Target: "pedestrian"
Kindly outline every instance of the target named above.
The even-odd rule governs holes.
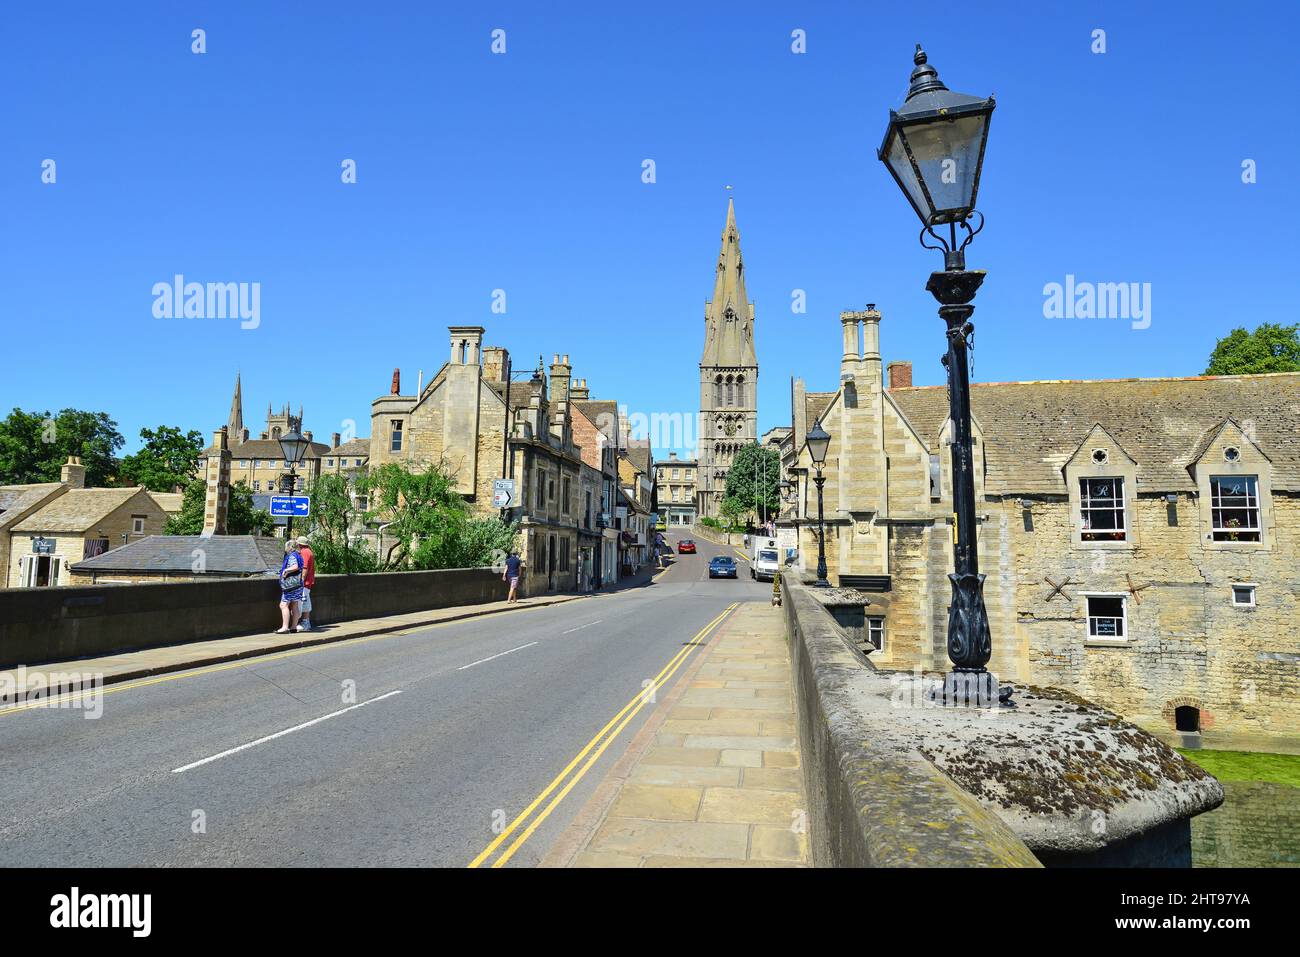
[[[303,596],[301,606],[301,620],[299,626],[299,631],[312,631],[311,613],[312,609],[312,592],[315,582],[315,572],[316,568],[314,554],[306,537],[299,537],[297,541],[298,549],[303,566]]]
[[[509,591],[507,599],[507,603],[517,603],[517,591],[523,565],[521,560],[516,552],[511,551],[506,560],[502,580],[509,583]]]
[[[280,606],[282,617],[282,627],[274,633],[283,634],[297,631],[297,626],[303,594],[303,565],[296,540],[291,539],[286,542],[285,553],[279,576],[279,582],[281,590]]]

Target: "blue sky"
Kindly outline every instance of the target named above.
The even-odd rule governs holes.
[[[370,404],[400,365],[406,392],[446,360],[448,324],[480,324],[523,365],[565,351],[598,398],[617,398],[635,412],[694,413],[704,313],[731,183],[758,327],[760,430],[789,421],[790,376],[802,375],[812,390],[836,386],[840,310],[879,304],[884,358],[913,360],[917,384],[940,384],[941,324],[924,282],[941,260],[916,245],[917,221],[875,155],[890,108],[901,103],[918,39],[950,89],[997,97],[979,202],[989,224],[968,251],[969,266],[990,271],[976,302],[976,380],[1197,375],[1217,338],[1235,325],[1294,320],[1294,229],[1271,211],[1296,209],[1297,125],[1282,107],[1297,85],[1294,5],[1082,3],[927,4],[290,4],[167,3],[11,5],[1,35],[0,232],[6,362],[0,408],[107,410],[135,449],[139,428],[166,423],[208,432],[225,421],[236,370],[243,370],[246,421],[256,431],[268,402],[303,404],[309,429],[325,436],[350,418],[367,435]],[[244,330],[236,320],[154,319],[152,287],[180,273],[192,281],[261,283],[261,325]],[[1151,283],[1151,322],[1043,318],[1044,286],[1070,275],[1081,281]],[[357,184],[340,183],[342,160],[356,160]],[[207,53],[191,53],[192,29],[206,30]],[[491,30],[506,30],[506,54],[491,53]],[[57,183],[41,183],[41,162],[55,159]],[[791,52],[792,30],[806,30],[807,53]],[[506,291],[506,315],[491,312],[493,289]],[[794,289],[806,290],[807,313],[791,312]],[[1093,30],[1106,31],[1106,53],[1091,53]],[[1242,183],[1243,160],[1255,160],[1258,182]],[[654,159],[657,182],[642,183],[642,160]]]

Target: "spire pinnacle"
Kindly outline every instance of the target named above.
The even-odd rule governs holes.
[[[228,432],[232,441],[236,441],[243,428],[242,401],[242,391],[241,374],[237,372],[236,384],[232,399],[232,403],[228,420]]]

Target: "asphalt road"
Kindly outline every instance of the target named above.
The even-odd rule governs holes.
[[[699,539],[699,555],[679,557],[653,584],[550,607],[523,609],[399,634],[372,637],[107,687],[97,721],[72,708],[0,711],[0,866],[404,866],[532,866],[542,857],[653,710],[642,689],[657,680],[662,695],[697,652],[691,641],[735,602],[767,599],[771,585],[752,584],[742,563],[739,580],[707,580],[708,559],[723,550]]]

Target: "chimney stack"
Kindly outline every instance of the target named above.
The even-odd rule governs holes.
[[[61,481],[74,489],[84,489],[86,469],[82,463],[80,457],[70,455],[66,463],[61,469]]]
[[[203,536],[226,535],[230,492],[230,469],[231,457],[226,426],[213,433],[213,445],[206,452],[206,489]]]
[[[333,432],[331,438],[331,449],[339,447],[341,435],[337,432]]]
[[[863,322],[863,352],[860,366],[862,373],[868,377],[879,387],[883,380],[879,341],[879,327],[881,315],[874,304],[868,304],[866,311],[861,314]]]
[[[496,346],[485,346],[483,350],[483,377],[492,382],[501,382],[505,380],[505,372],[508,361],[508,353],[505,348]]]
[[[568,355],[561,356],[555,353],[550,370],[551,391],[550,398],[552,409],[551,422],[562,429],[568,421],[568,407],[571,376],[571,367]]]
[[[908,361],[892,361],[887,366],[889,385],[889,389],[911,388],[913,384],[912,369],[912,363]]]
[[[574,379],[570,391],[570,397],[577,401],[585,401],[590,398],[590,394],[586,378]]]
[[[392,377],[390,394],[395,395],[400,395],[400,368],[395,368]]]
[[[843,348],[841,362],[841,379],[851,377],[857,368],[861,358],[859,326],[864,313],[849,311],[843,311],[840,315],[840,320],[842,327]]]

